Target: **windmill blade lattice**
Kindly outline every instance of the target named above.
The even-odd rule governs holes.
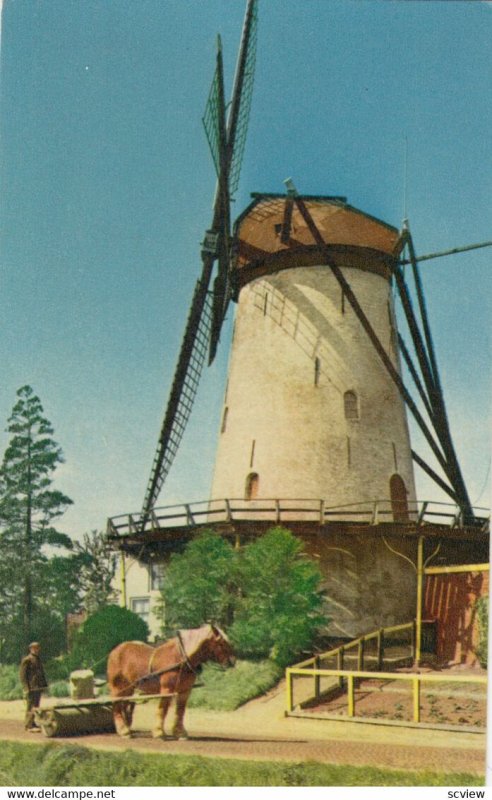
[[[228,130],[227,135],[230,152],[229,181],[230,196],[233,197],[238,187],[250,114],[256,62],[257,36],[258,0],[250,0],[246,13],[246,18],[236,72],[232,103],[228,120]]]
[[[154,458],[150,479],[144,501],[142,512],[142,524],[144,525],[156,501],[176,455],[192,410],[209,345],[211,317],[211,296],[203,290],[203,286],[199,280],[196,287],[179,356],[172,387]]]
[[[256,50],[257,0],[248,0],[243,28],[237,68],[227,125],[224,91],[221,42],[219,37],[216,69],[205,112],[204,125],[218,177],[212,224],[202,245],[202,273],[195,290],[181,347],[142,509],[141,526],[143,530],[153,509],[181,442],[194,402],[207,353],[211,362],[215,353],[223,320],[229,299],[228,276],[230,265],[230,175],[232,170],[236,189],[239,176],[251,101]],[[209,292],[209,286],[216,259],[219,265],[212,298]]]

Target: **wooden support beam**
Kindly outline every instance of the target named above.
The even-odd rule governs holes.
[[[492,246],[492,241],[486,241],[484,242],[451,249],[417,257],[415,261],[420,262],[454,254],[487,247]],[[403,265],[411,263],[409,259],[402,259],[398,262]]]
[[[473,513],[469,497],[456,454],[452,440],[449,425],[434,347],[417,260],[411,235],[408,230],[406,238],[412,268],[429,360],[435,389],[434,396],[430,398],[434,412],[434,425],[437,432],[450,469],[448,475],[459,498],[459,504],[465,516],[473,519]]]
[[[291,228],[293,207],[294,205],[294,196],[287,194],[284,207],[284,212],[281,230],[280,235],[280,241],[284,244],[288,244],[290,239]]]
[[[391,361],[377,335],[354,294],[350,285],[345,278],[340,268],[331,260],[327,246],[322,236],[315,225],[310,213],[301,197],[296,196],[295,201],[316,243],[326,251],[325,263],[329,266],[374,346],[381,360],[408,406],[429,444],[443,471],[447,474],[448,465],[416,405],[405,386],[397,370]]]
[[[398,341],[400,349],[406,363],[415,385],[425,407],[430,420],[433,422],[434,414],[427,395],[422,384],[415,366],[408,350],[402,337],[398,332]]]
[[[457,505],[459,503],[457,493],[449,485],[445,483],[427,463],[424,459],[422,459],[412,448],[411,452],[413,460],[433,479],[436,484],[440,486],[454,501]]]
[[[424,381],[431,404],[435,413],[435,404],[437,392],[432,368],[429,356],[417,322],[408,288],[404,279],[402,269],[397,265],[393,271],[393,274],[412,339]]]

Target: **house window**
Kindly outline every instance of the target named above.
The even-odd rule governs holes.
[[[344,406],[345,418],[349,420],[355,420],[359,419],[358,401],[357,394],[353,391],[347,391],[344,395]]]
[[[245,500],[253,500],[257,498],[259,490],[259,475],[256,473],[250,473],[247,477],[246,481],[245,490]]]
[[[153,591],[162,589],[164,585],[165,571],[165,566],[162,562],[160,563],[151,563],[149,567],[150,586],[150,590]]]
[[[147,623],[148,623],[150,608],[150,603],[149,598],[144,598],[131,598],[130,602],[132,611],[143,619]]]

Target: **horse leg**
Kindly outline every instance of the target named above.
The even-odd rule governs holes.
[[[187,739],[188,735],[184,727],[183,723],[186,706],[191,690],[190,689],[177,695],[176,706],[175,721],[173,729],[173,736],[177,739]]]
[[[131,733],[127,718],[126,709],[129,704],[122,701],[123,702],[114,703],[113,708],[113,717],[116,731],[119,736],[130,737]]]
[[[129,702],[125,704],[122,715],[127,727],[131,731],[133,716],[135,705],[135,703]]]
[[[171,701],[171,697],[167,696],[163,696],[159,701],[157,711],[156,724],[152,732],[153,738],[165,738],[165,732],[164,728],[166,715]]]

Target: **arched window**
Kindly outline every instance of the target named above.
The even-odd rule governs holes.
[[[358,401],[357,394],[353,391],[347,391],[344,395],[344,408],[345,418],[349,420],[355,420],[359,419]]]
[[[407,497],[408,493],[404,482],[400,475],[395,473],[390,477],[390,493],[392,513],[394,521],[406,521],[409,519],[408,506],[408,501]]]
[[[247,477],[246,481],[245,490],[245,500],[253,500],[257,498],[259,490],[259,475],[256,473],[250,473]]]

